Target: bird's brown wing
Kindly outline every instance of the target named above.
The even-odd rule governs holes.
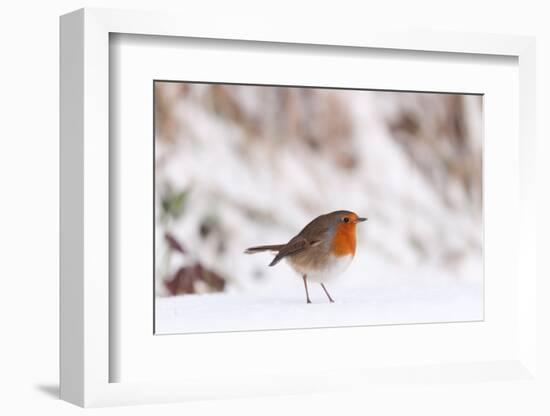
[[[281,248],[269,266],[273,266],[285,257],[296,254],[300,252],[316,246],[330,239],[330,232],[331,218],[326,215],[321,215],[308,224],[293,238]]]
[[[275,265],[286,256],[292,255],[302,251],[320,244],[323,240],[315,240],[309,241],[305,238],[299,235],[292,239],[285,245],[281,249],[269,265],[270,267]]]

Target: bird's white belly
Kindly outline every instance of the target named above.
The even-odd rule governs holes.
[[[329,261],[327,266],[322,270],[311,270],[307,272],[307,277],[308,281],[320,282],[321,283],[326,282],[335,278],[342,274],[349,266],[354,256],[349,255],[347,256],[331,256],[331,260]]]

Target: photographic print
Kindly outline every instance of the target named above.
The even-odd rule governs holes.
[[[438,93],[166,81],[154,81],[154,132],[155,334],[167,334],[475,321],[484,319],[483,288],[483,219],[482,215],[483,97],[477,94]]]

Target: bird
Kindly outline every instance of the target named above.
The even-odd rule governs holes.
[[[269,251],[276,253],[269,266],[274,266],[285,258],[293,269],[302,277],[306,294],[306,303],[311,304],[308,288],[308,280],[320,283],[330,303],[334,303],[334,299],[330,295],[326,288],[324,283],[342,274],[347,268],[355,256],[356,246],[356,225],[368,219],[364,217],[359,217],[354,211],[340,210],[318,216],[310,222],[295,236],[285,244],[275,244],[250,247],[245,250],[246,255]]]

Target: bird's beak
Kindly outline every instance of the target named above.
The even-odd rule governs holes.
[[[355,222],[357,223],[367,221],[367,218],[363,217],[359,217],[357,218],[356,218]]]

